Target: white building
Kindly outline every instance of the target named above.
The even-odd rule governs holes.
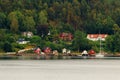
[[[94,41],[97,41],[101,39],[103,41],[105,41],[105,38],[109,35],[105,34],[88,34],[87,37],[87,39]]]
[[[26,44],[30,42],[31,41],[26,41],[26,40],[21,38],[16,42],[19,44]]]
[[[28,38],[32,37],[33,35],[33,33],[29,31],[27,32],[23,32],[22,35]]]

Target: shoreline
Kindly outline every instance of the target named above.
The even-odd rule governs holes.
[[[106,55],[103,57],[93,57],[87,56],[89,57],[84,57],[80,55],[81,56],[64,56],[60,55],[56,56],[36,56],[38,55],[30,56],[22,56],[8,55],[2,55],[4,56],[0,56],[0,60],[63,60],[76,59],[120,59],[120,56],[113,55],[115,56],[111,55]]]

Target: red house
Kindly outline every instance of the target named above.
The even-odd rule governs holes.
[[[39,48],[37,48],[33,51],[38,55],[40,55],[41,49]]]
[[[64,32],[60,34],[59,37],[60,39],[65,40],[71,41],[73,39],[73,35],[70,33],[66,33]]]
[[[50,54],[52,50],[51,49],[50,47],[45,47],[43,50],[44,53],[46,54]]]

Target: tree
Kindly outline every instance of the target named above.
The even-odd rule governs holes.
[[[8,41],[10,43],[15,43],[17,39],[16,40],[16,35],[12,35],[8,34],[7,36],[6,34],[6,41]]]
[[[22,0],[18,1],[19,0],[16,0],[12,1],[12,8],[15,10],[19,10],[24,8],[23,1]]]
[[[120,28],[117,26],[114,27],[114,30],[116,30],[114,31],[115,32],[114,35],[110,36],[106,39],[106,50],[111,51],[111,52],[120,52]],[[116,31],[116,32],[115,31]]]
[[[14,11],[10,13],[9,12],[8,19],[8,23],[10,27],[11,30],[14,30],[12,32],[24,31],[23,30],[23,25],[24,15],[21,13],[23,12],[21,12],[17,10],[18,11]]]
[[[6,15],[2,12],[0,12],[0,28],[5,28],[7,26],[5,25],[6,19]]]
[[[108,16],[102,21],[103,27],[101,31],[103,31],[103,33],[113,34],[113,26],[115,23],[115,21],[109,16]]]
[[[47,36],[49,32],[48,25],[41,25],[37,26],[37,34],[42,37],[43,37]]]
[[[74,33],[75,30],[74,30],[73,26],[69,25],[71,24],[60,23],[59,24],[56,29],[61,33],[62,32],[67,32]]]
[[[23,12],[18,11],[14,11],[16,12],[16,16],[18,21],[19,27],[19,31],[23,31],[23,26],[24,28],[23,23],[25,16],[21,13]]]
[[[35,22],[32,16],[28,17],[30,16],[26,16],[24,22],[23,23],[24,27],[24,31],[34,31],[35,29]]]
[[[119,27],[118,24],[114,24],[113,27],[114,34],[119,31]]]
[[[1,0],[0,2],[1,10],[6,13],[8,13],[12,11],[13,9],[11,4],[13,3],[9,0]]]
[[[5,42],[4,45],[4,51],[7,52],[11,52],[12,50],[12,46],[9,42]]]
[[[32,43],[40,44],[41,40],[41,37],[37,36],[33,36],[30,40],[31,44]]]
[[[89,13],[90,7],[87,3],[86,0],[82,0],[81,3],[81,9],[80,7],[81,11],[81,15],[82,19],[86,19],[87,17],[87,13]]]
[[[4,42],[6,39],[5,40],[6,30],[2,29],[0,29],[0,30],[0,42]]]
[[[16,12],[12,12],[8,15],[8,19],[10,24],[10,30],[14,33],[18,32],[18,26],[19,28],[18,19],[16,15]]]
[[[116,52],[120,52],[120,28],[118,28],[118,29],[115,33],[113,37],[114,47],[115,47],[114,50]]]
[[[30,16],[28,17],[33,16],[34,16],[35,12],[34,8],[33,10],[24,9],[23,12],[25,16]]]
[[[106,52],[107,51],[114,52],[114,43],[113,36],[110,36],[106,38],[105,47]]]
[[[55,18],[55,9],[54,11],[53,7],[51,7],[47,10],[48,14],[48,19],[50,20],[54,20]]]
[[[79,51],[88,50],[89,48],[88,44],[89,46],[89,44],[87,39],[85,33],[82,32],[77,30],[75,33],[73,43],[72,44],[74,49]]]
[[[19,28],[18,21],[16,18],[13,18],[10,25],[10,30],[15,33],[18,32],[18,26]]]
[[[38,25],[42,24],[45,25],[43,24],[47,24],[48,19],[47,18],[47,12],[44,10],[43,10],[37,15],[39,15],[38,20],[38,22],[39,20]]]

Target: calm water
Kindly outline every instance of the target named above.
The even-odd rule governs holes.
[[[94,60],[96,59],[90,60],[85,59],[81,60],[0,60],[0,80],[120,80],[120,60]]]

